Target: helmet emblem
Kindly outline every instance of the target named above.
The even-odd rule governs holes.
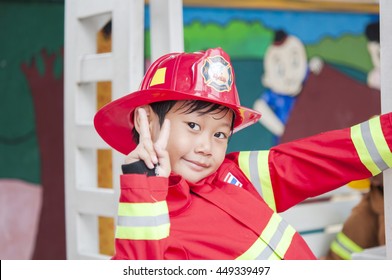
[[[221,56],[215,56],[213,57],[208,57],[204,62],[202,69],[202,75],[207,86],[211,87],[220,92],[225,91],[230,91],[233,81],[233,77],[231,65]]]

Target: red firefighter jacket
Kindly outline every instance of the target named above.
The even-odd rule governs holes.
[[[392,114],[387,114],[346,129],[332,131],[277,146],[267,151],[236,152],[227,155],[221,167],[213,174],[197,183],[191,183],[174,174],[168,178],[158,177],[149,177],[139,174],[127,174],[121,176],[121,189],[115,245],[116,252],[112,259],[299,259],[316,259],[300,235],[277,214],[286,210],[307,198],[319,195],[344,185],[349,182],[373,176],[392,166]]]

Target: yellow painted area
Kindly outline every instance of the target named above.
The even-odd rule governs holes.
[[[342,1],[334,0],[227,0],[223,1],[219,0],[183,0],[183,4],[185,7],[200,6],[214,7],[237,8],[260,9],[292,10],[328,11],[347,12],[362,12],[378,14],[379,12],[379,5],[377,1],[369,2],[371,1],[366,2],[353,0],[340,0]]]
[[[101,30],[97,33],[97,53],[102,53],[111,52],[112,46],[111,34],[110,36],[105,36],[104,32]]]
[[[353,181],[347,184],[349,187],[363,192],[364,191],[368,191],[370,187],[370,179],[368,178],[366,179]]]
[[[99,226],[99,253],[102,254],[112,256],[114,255],[114,240],[115,230],[114,219],[111,217],[100,217],[98,218]]]
[[[166,66],[165,68],[161,68],[156,71],[150,83],[150,86],[158,85],[163,83],[165,82],[166,70]]]
[[[97,110],[99,109],[108,103],[112,100],[112,96],[111,91],[112,83],[110,82],[98,82],[97,85]]]
[[[113,188],[112,163],[112,150],[106,149],[104,150],[97,150],[97,161],[98,187],[101,188]]]
[[[97,110],[112,100],[112,94],[111,83],[112,82],[109,81],[105,82],[98,82],[97,85]],[[111,37],[108,37],[104,36],[103,32],[98,32],[97,37],[97,53],[104,53],[111,52]]]
[[[99,231],[99,253],[102,254],[112,256],[114,255],[115,223],[113,217],[103,217],[98,217]],[[103,149],[101,150],[97,150],[97,171],[98,177],[97,179],[99,188],[113,188],[112,159],[112,150],[108,149]],[[97,110],[112,100],[112,83],[109,81],[105,82],[97,82]],[[112,47],[111,40],[111,36],[105,36],[103,32],[101,31],[97,33],[97,53],[102,53],[111,52]]]

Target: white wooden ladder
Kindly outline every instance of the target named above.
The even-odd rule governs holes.
[[[110,149],[98,136],[93,126],[93,118],[96,112],[97,102],[96,92],[97,82],[110,81],[112,86],[112,99],[116,99],[137,89],[144,73],[144,19],[145,5],[144,0],[66,0],[65,5],[64,99],[65,169],[66,225],[67,259],[106,259],[110,257],[99,253],[99,239],[98,220],[99,216],[116,218],[117,205],[119,194],[119,184],[120,166],[124,156],[112,150],[112,167],[113,189],[97,188],[97,149]],[[149,1],[151,16],[151,52],[153,60],[164,53],[183,50],[182,0],[154,0]],[[96,54],[98,32],[110,19],[112,23],[112,53]]]

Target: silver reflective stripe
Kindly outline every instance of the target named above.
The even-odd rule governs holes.
[[[274,252],[272,248],[271,248],[267,245],[263,251],[255,258],[258,260],[267,260],[271,257],[270,256],[274,254]]]
[[[260,181],[260,177],[258,169],[259,165],[258,162],[258,151],[252,151],[250,152],[249,161],[250,179],[251,181],[254,185],[256,189],[263,198],[263,196],[262,187]]]
[[[279,223],[278,226],[273,235],[270,239],[267,246],[256,259],[268,259],[273,253],[274,255],[274,251],[278,251],[277,249],[278,245],[281,241],[285,232],[286,228],[289,226],[287,222],[282,219]]]
[[[166,213],[158,216],[143,216],[145,217],[137,216],[132,217],[126,216],[119,216],[118,219],[117,223],[119,226],[132,227],[148,227],[159,226],[164,224],[168,224],[170,222],[169,217]]]
[[[347,247],[338,239],[340,238],[336,238],[335,241],[341,248],[342,249],[344,250],[351,256],[354,251]]]
[[[372,159],[377,166],[380,170],[385,170],[389,168],[389,166],[385,162],[381,156],[372,137],[369,122],[367,121],[368,122],[361,123],[360,126],[363,139],[367,149]]]
[[[287,227],[289,226],[287,222],[282,219],[279,224],[277,229],[275,233],[272,237],[269,243],[272,247],[276,249],[283,236],[284,233]]]

